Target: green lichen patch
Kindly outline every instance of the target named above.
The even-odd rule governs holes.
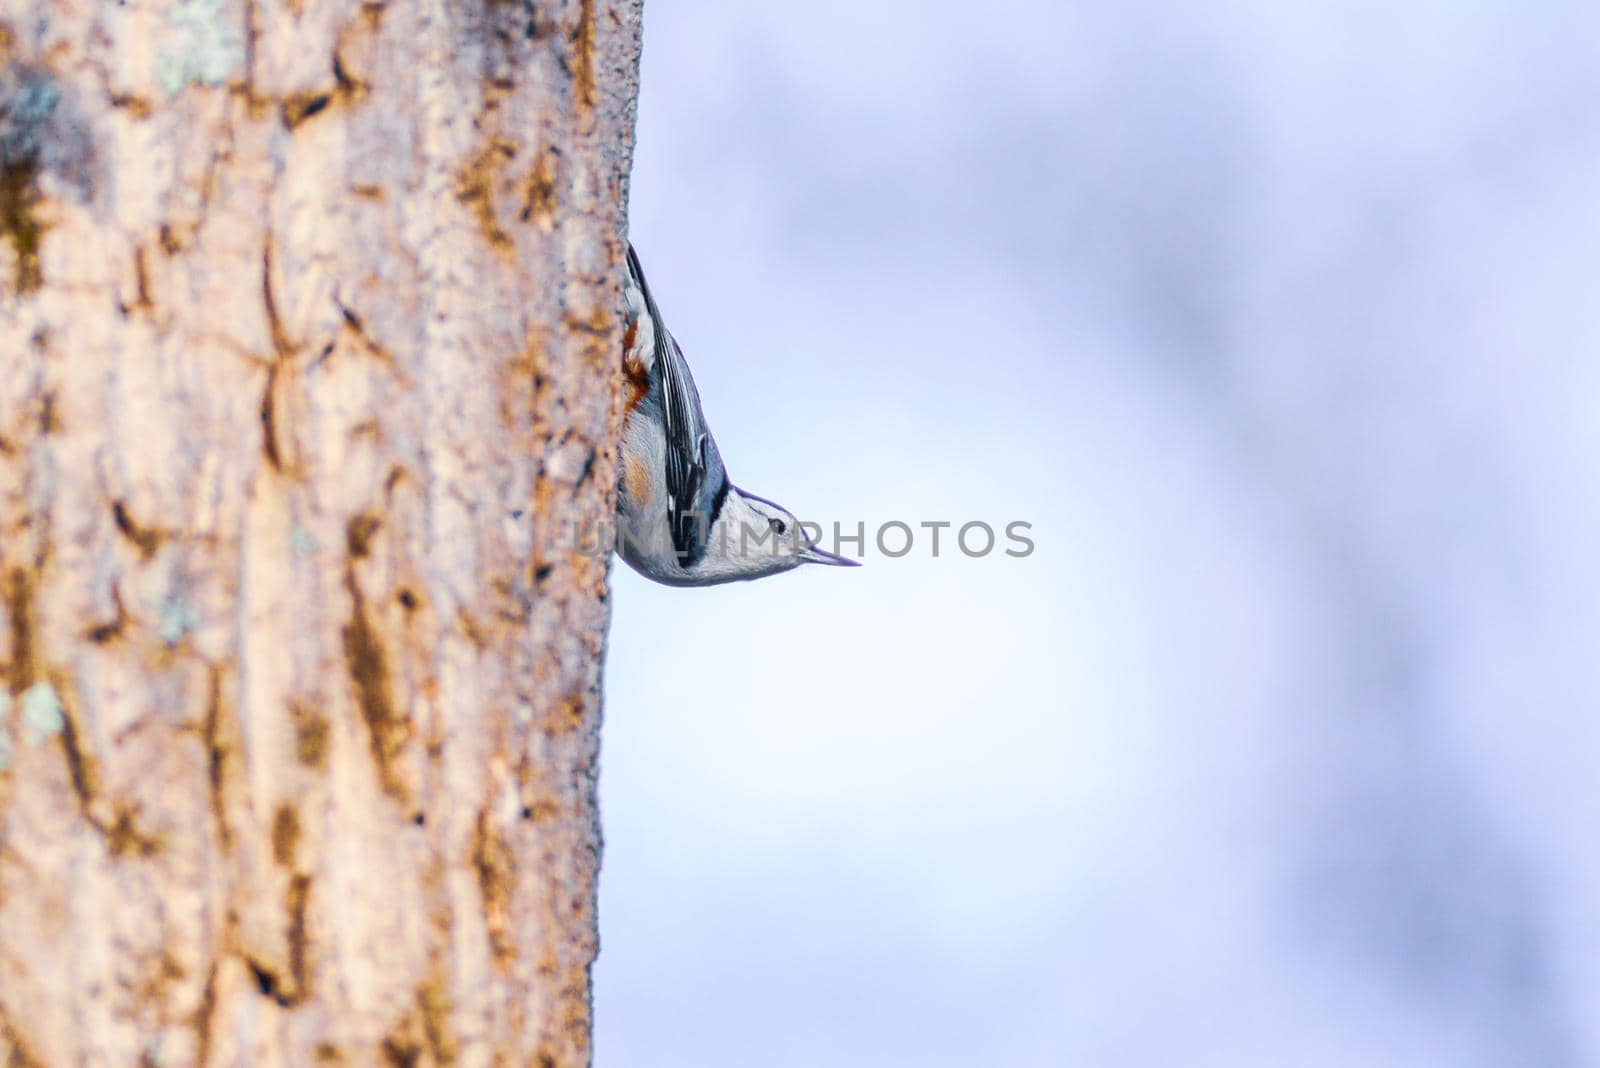
[[[184,0],[170,11],[168,19],[174,31],[171,43],[158,59],[157,78],[168,93],[175,93],[190,85],[221,85],[244,66],[245,52],[243,36],[239,28],[229,23],[222,14],[223,0]]]
[[[33,747],[44,739],[61,733],[66,726],[61,698],[50,682],[39,682],[24,692],[19,701],[25,740]]]
[[[163,643],[169,648],[175,647],[184,637],[195,629],[199,621],[197,612],[193,604],[181,593],[177,593],[154,604],[158,617],[158,634]]]

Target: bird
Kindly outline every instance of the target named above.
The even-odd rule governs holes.
[[[627,316],[623,345],[625,419],[619,472],[616,543],[618,554],[642,576],[668,586],[695,587],[762,578],[809,564],[858,567],[859,562],[819,548],[790,511],[733,483],[703,414],[699,394],[680,346],[665,325],[633,245],[629,243],[624,294]]]

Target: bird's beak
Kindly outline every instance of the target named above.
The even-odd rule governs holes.
[[[822,549],[814,545],[809,545],[798,553],[800,561],[804,563],[822,564],[834,566],[860,566],[860,562]]]

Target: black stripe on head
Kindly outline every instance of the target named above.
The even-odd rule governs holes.
[[[742,498],[759,502],[767,505],[785,514],[790,514],[786,508],[776,502],[744,490],[734,485],[733,489],[737,491]],[[721,498],[719,496],[719,507]]]

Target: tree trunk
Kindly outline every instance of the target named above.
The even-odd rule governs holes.
[[[0,1054],[12,1065],[586,1065],[599,841],[595,795],[600,670],[607,622],[607,558],[573,535],[611,516],[617,430],[623,207],[631,148],[641,0],[0,0]]]

